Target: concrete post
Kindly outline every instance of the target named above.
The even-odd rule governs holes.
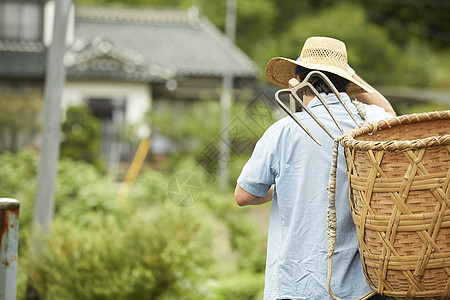
[[[229,169],[230,153],[230,141],[227,133],[224,132],[229,125],[230,126],[233,95],[233,77],[231,71],[224,75],[223,80],[222,92],[220,102],[222,112],[221,119],[221,132],[223,135],[220,142],[219,167],[219,177],[218,179],[219,187],[223,192],[228,190]],[[232,43],[234,44],[236,27],[237,9],[237,0],[227,0],[226,28],[226,34]]]
[[[55,2],[55,12],[53,36],[47,57],[47,63],[44,93],[44,108],[41,151],[40,155],[37,178],[38,179],[34,209],[33,220],[34,227],[32,235],[35,236],[36,224],[40,226],[39,230],[46,234],[49,234],[49,225],[53,219],[54,209],[54,193],[57,170],[57,164],[59,157],[61,105],[61,97],[66,73],[63,61],[66,50],[65,39],[66,41],[66,31],[72,0],[59,0]]]
[[[16,300],[17,282],[18,252],[19,220],[19,201],[7,198],[0,198],[0,300]]]

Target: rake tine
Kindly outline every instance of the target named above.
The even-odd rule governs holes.
[[[311,132],[307,129],[287,106],[283,103],[279,97],[280,94],[285,93],[289,93],[290,95],[291,107],[293,107],[293,100],[299,104],[321,128],[334,140],[336,138],[331,133],[303,102],[298,95],[299,91],[309,88],[319,100],[325,108],[342,134],[345,134],[340,124],[328,105],[323,98],[312,85],[309,81],[310,77],[317,76],[324,80],[324,81],[336,96],[347,112],[358,127],[361,127],[356,118],[347,105],[333,84],[324,73],[317,71],[311,71],[302,82],[293,87],[290,81],[290,88],[278,90],[275,94],[276,103],[299,125],[318,145],[321,145]]]
[[[328,78],[326,75],[319,71],[313,71],[308,74],[304,80],[306,83],[311,77],[316,76],[318,76],[322,78],[328,86],[333,92],[337,97],[340,102],[346,110],[347,112],[353,120],[358,127],[362,126],[357,122],[356,118],[342,98],[340,94],[333,84]],[[339,124],[338,127],[340,128]],[[335,118],[332,119],[335,120]]]
[[[309,83],[308,82],[308,86],[319,100],[325,108],[330,115],[340,131],[341,131],[342,135],[344,132],[337,119],[326,102],[324,100],[322,97],[313,86]],[[332,137],[333,139],[334,141],[334,137]],[[328,131],[324,129],[326,128],[323,129],[326,131]],[[330,134],[329,134],[330,136],[332,135]]]
[[[291,89],[280,89],[282,90],[278,90],[275,94],[275,97],[276,101],[281,108],[301,127],[319,146],[321,146],[320,142],[316,139],[312,133],[304,126],[292,112],[281,100],[278,95],[281,93],[287,93],[287,92],[291,93]],[[300,100],[300,105],[304,108],[305,106],[301,102]],[[299,97],[294,93],[297,99]]]
[[[295,99],[302,107],[314,120],[333,140],[335,139],[333,135],[331,133],[324,125],[312,112],[303,102],[299,97],[297,94],[298,89],[297,91],[291,91],[291,92]],[[305,85],[300,87],[299,89],[302,88],[306,88],[308,87],[314,89],[312,85],[310,83],[306,83]],[[335,117],[333,116],[332,116],[333,118]]]
[[[316,95],[319,100],[323,105],[332,118],[335,123],[342,134],[344,134],[344,130],[342,128],[340,124],[331,110],[328,105],[323,99],[317,91],[314,91],[315,89],[313,91]]]

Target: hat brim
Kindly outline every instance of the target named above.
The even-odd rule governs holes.
[[[269,81],[277,85],[286,88],[290,87],[288,83],[291,78],[295,77],[295,69],[297,65],[305,68],[322,71],[327,71],[349,80],[349,85],[347,89],[347,94],[352,95],[365,92],[372,93],[373,91],[371,88],[358,82],[347,72],[339,68],[334,66],[303,62],[281,57],[275,57],[268,62],[265,71],[266,76]]]

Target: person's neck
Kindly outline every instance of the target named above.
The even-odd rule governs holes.
[[[304,105],[308,106],[307,105],[312,101],[312,98],[313,100],[315,96],[313,95],[304,95],[302,100],[303,100]]]

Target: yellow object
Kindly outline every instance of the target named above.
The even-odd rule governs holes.
[[[135,155],[129,169],[123,182],[120,188],[118,193],[118,197],[120,201],[126,201],[128,194],[136,179],[142,167],[149,150],[151,146],[151,142],[150,138],[141,140]]]

